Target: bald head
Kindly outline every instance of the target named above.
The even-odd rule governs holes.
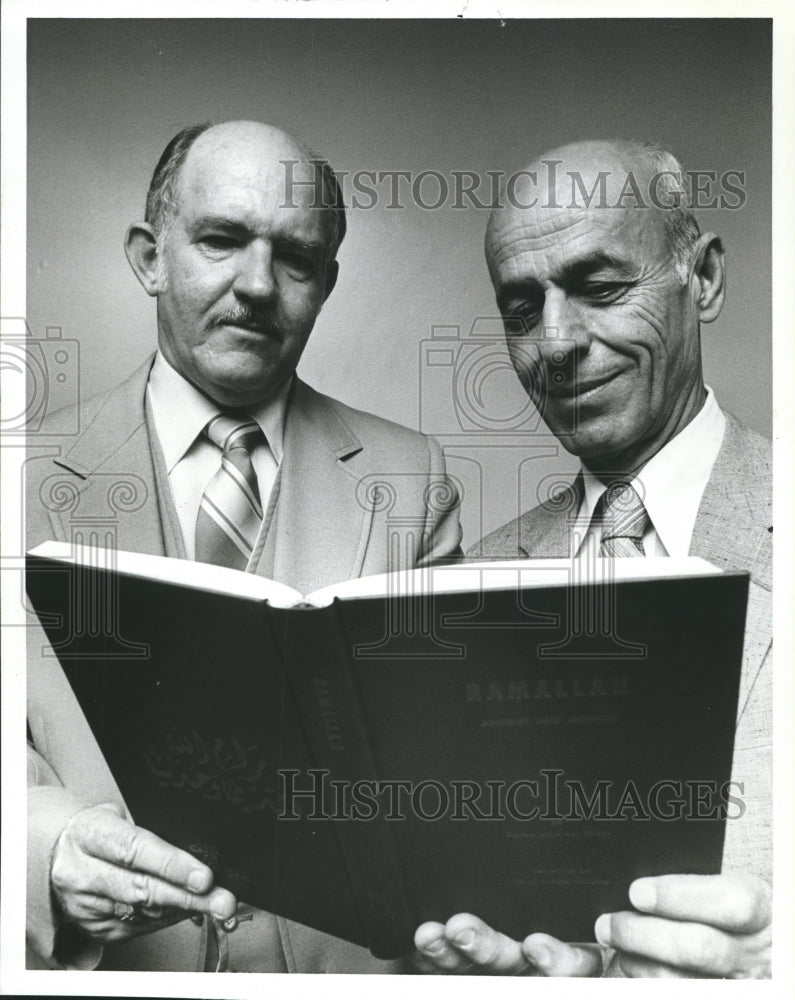
[[[564,145],[541,155],[512,177],[499,207],[492,213],[486,235],[486,254],[490,263],[501,231],[515,223],[517,216],[534,210],[551,215],[557,212],[582,208],[601,213],[637,213],[637,228],[651,240],[659,233],[666,242],[675,274],[682,284],[686,282],[700,233],[697,221],[688,206],[681,165],[671,153],[658,147],[625,140],[590,140]]]
[[[302,144],[278,128],[255,122],[239,121],[189,128],[171,141],[155,172],[147,204],[147,219],[129,226],[125,247],[130,265],[147,293],[157,299],[158,345],[166,361],[189,382],[221,407],[249,407],[274,396],[293,374],[325,300],[335,285],[339,267],[334,256],[344,229],[344,208],[324,196],[321,163]]]
[[[283,179],[287,178],[285,161],[290,161],[310,171],[310,179],[318,185],[316,204],[327,211],[330,259],[335,256],[346,231],[345,210],[340,187],[329,163],[316,155],[305,145],[283,130],[269,124],[255,121],[236,120],[216,124],[204,123],[188,126],[177,134],[165,148],[154,171],[147,196],[145,218],[158,236],[162,236],[178,209],[180,188],[184,169],[194,169],[197,162],[234,175],[235,164],[241,156],[250,154],[261,161],[263,171],[279,171]]]
[[[723,245],[713,233],[700,236],[694,219],[682,202],[680,166],[670,154],[631,142],[595,141],[565,145],[538,158],[509,180],[500,206],[492,213],[486,237],[486,255],[500,310],[505,320],[508,346],[517,374],[553,433],[596,474],[634,473],[689,423],[704,403],[699,325],[717,318],[723,303]]]

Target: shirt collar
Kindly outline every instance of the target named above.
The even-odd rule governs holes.
[[[701,498],[723,440],[726,422],[711,388],[707,387],[707,400],[693,420],[650,459],[634,479],[633,484],[643,501],[655,531],[670,556],[687,556]],[[579,523],[590,523],[595,507],[605,488],[604,484],[583,465],[583,498],[578,519]]]
[[[221,411],[220,407],[178,373],[158,350],[150,375],[147,389],[154,419],[168,473],[180,462],[209,421]],[[274,395],[246,412],[259,424],[278,465],[282,459],[285,416],[288,395],[292,381],[292,376]]]

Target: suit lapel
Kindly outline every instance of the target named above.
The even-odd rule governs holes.
[[[284,458],[278,484],[278,498],[259,570],[305,593],[329,583],[359,575],[373,511],[356,501],[358,478],[345,463],[363,447],[329,400],[296,378],[285,425]],[[131,378],[107,394],[92,419],[68,451],[53,461],[80,499],[76,509],[60,516],[65,539],[78,525],[93,526],[113,522],[118,549],[161,555],[166,554],[157,502],[156,479],[144,407],[146,384],[152,362],[150,358]]]
[[[690,554],[702,557],[724,569],[749,571],[751,576],[743,655],[744,659],[738,713],[742,713],[761,666],[772,642],[772,622],[770,592],[772,584],[772,533],[770,467],[765,453],[766,443],[754,439],[727,413],[727,423],[724,441],[702,498],[693,532]]]
[[[519,519],[518,526],[518,546],[529,558],[567,558],[570,554],[570,545],[571,527],[579,509],[582,492],[582,478],[579,473],[574,482],[558,491],[540,506]]]
[[[90,419],[70,448],[56,458],[41,496],[49,509],[50,519],[59,522],[61,539],[80,540],[105,547],[158,554],[163,553],[154,476],[144,415],[144,395],[151,359],[126,382],[110,391],[96,406],[89,404]],[[27,668],[29,719],[38,747],[42,749],[66,787],[86,801],[93,802],[122,798],[55,657],[40,655],[47,642],[37,627],[30,629]],[[75,498],[67,511],[53,510],[55,500],[65,497]]]
[[[77,506],[61,517],[65,537],[69,538],[73,531],[99,531],[100,545],[109,541],[119,549],[158,555],[165,554],[158,508],[154,468],[144,409],[145,388],[152,362],[151,358],[124,383],[109,392],[92,419],[68,451],[54,460],[67,481],[76,489],[79,500]]]
[[[762,451],[763,442],[756,443],[730,414],[726,414],[727,424],[725,438],[702,498],[695,525],[689,555],[702,557],[722,569],[748,571],[751,575],[738,714],[742,713],[772,640],[770,601],[772,550],[769,467]],[[581,480],[579,476],[572,484],[558,492],[554,497],[518,520],[515,547],[530,558],[569,557],[571,519],[576,516],[581,497]],[[515,548],[512,539],[505,550]]]
[[[725,437],[700,504],[691,543],[690,554],[700,556],[724,568],[750,571],[753,581],[766,589],[771,589],[772,537],[770,470],[763,455],[754,455],[752,448],[753,443],[744,441],[745,432],[728,413]]]
[[[272,576],[305,594],[324,585],[358,576],[362,565],[365,539],[370,526],[373,511],[357,501],[358,478],[345,462],[363,449],[361,444],[328,399],[296,378],[287,412],[283,459],[280,476],[278,500],[269,532],[272,536]]]

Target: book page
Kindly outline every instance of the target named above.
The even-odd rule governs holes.
[[[665,558],[635,559],[537,559],[473,562],[401,571],[389,574],[382,574],[341,582],[316,591],[306,597],[307,602],[319,607],[329,605],[336,597],[342,600],[368,597],[412,595],[419,593],[455,593],[481,590],[522,589],[610,582],[718,574],[722,571],[699,557]]]
[[[234,595],[247,599],[266,601],[275,607],[290,607],[302,601],[302,594],[288,586],[260,576],[210,564],[167,557],[90,547],[73,547],[70,543],[50,541],[42,544],[31,550],[29,554],[68,563],[116,571],[130,576],[167,582],[180,586],[216,593]]]

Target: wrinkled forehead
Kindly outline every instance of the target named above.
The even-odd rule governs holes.
[[[641,174],[614,169],[579,168],[556,164],[554,168],[532,165],[503,190],[500,206],[492,214],[486,236],[486,253],[492,277],[502,276],[506,270],[529,269],[535,274],[551,276],[572,261],[582,257],[601,253],[638,264],[667,255],[668,243],[663,212],[654,206],[649,197],[648,183]]]
[[[669,249],[661,213],[655,209],[622,207],[600,208],[572,208],[567,205],[558,207],[508,208],[495,210],[487,235],[486,250],[489,267],[493,277],[501,276],[507,271],[527,270],[539,278],[554,277],[566,267],[580,259],[600,254],[638,266],[665,257]]]

